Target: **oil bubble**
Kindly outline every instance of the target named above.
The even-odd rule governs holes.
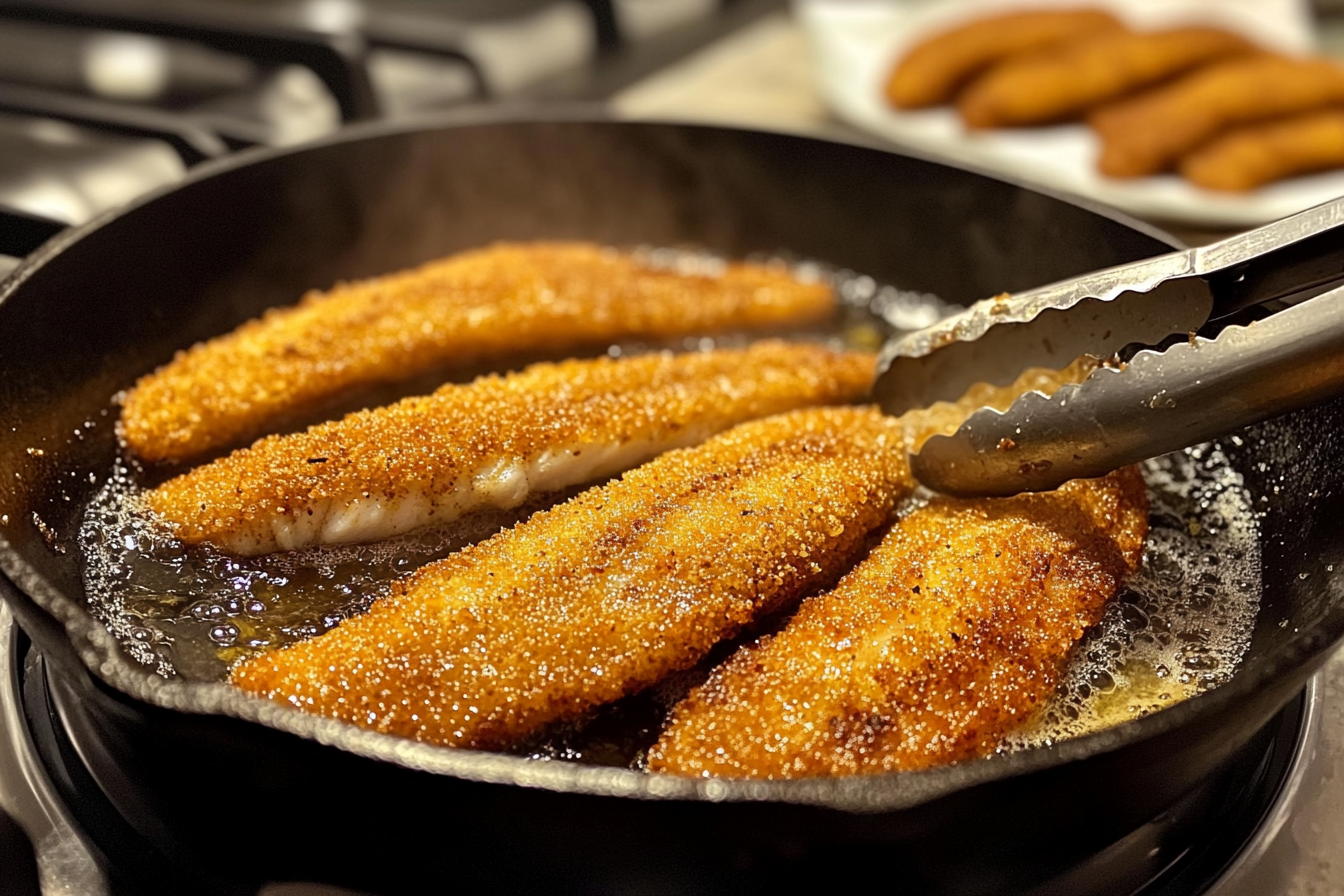
[[[228,646],[233,644],[237,640],[239,633],[239,629],[231,623],[226,623],[212,626],[209,633],[210,639],[221,646]]]
[[[1005,749],[1027,747],[1079,735],[1149,713],[1229,680],[1248,647],[1258,609],[1260,588],[1259,531],[1242,479],[1217,446],[1208,445],[1145,462],[1143,469],[1151,503],[1150,526],[1142,567],[1075,651],[1059,694],[1043,711],[1036,723],[1006,738]],[[1060,704],[1078,708],[1076,714],[1057,711]]]

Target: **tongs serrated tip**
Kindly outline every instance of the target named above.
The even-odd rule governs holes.
[[[1135,343],[1155,343],[1172,333],[1196,330],[1207,320],[1212,307],[1212,296],[1203,280],[1187,278],[1191,260],[1187,253],[1179,253],[1022,293],[983,300],[925,330],[908,334],[883,348],[873,395],[888,413],[896,414],[937,401],[956,400],[978,381],[1005,386],[1028,367],[1061,368],[1083,354],[1106,358]]]
[[[1344,392],[1344,263],[1344,203],[1342,199],[1212,246],[1173,253],[1012,296],[983,301],[934,327],[906,337],[884,350],[874,396],[890,414],[961,396],[977,381],[1005,385],[1027,367],[1061,368],[1079,355],[1107,356],[1128,347],[1155,346],[1177,334],[1190,335],[1165,349],[1138,349],[1121,368],[1101,368],[1081,383],[1062,386],[1051,394],[1025,393],[1002,412],[986,408],[972,414],[953,435],[930,437],[910,459],[917,478],[936,490],[963,495],[1002,495],[1053,488],[1070,479],[1101,475],[1119,466],[1194,444]],[[1212,318],[1223,318],[1257,304],[1292,298],[1300,303],[1249,325],[1228,325],[1210,339],[1193,335]]]

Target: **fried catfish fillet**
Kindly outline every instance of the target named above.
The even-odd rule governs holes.
[[[507,376],[493,375],[310,428],[306,433],[270,437],[171,480],[146,494],[146,503],[188,543],[206,542],[243,556],[322,544],[379,540],[431,523],[445,523],[477,508],[515,508],[531,496],[605,478],[635,466],[668,449],[693,445],[738,423],[802,407],[850,402],[864,395],[873,381],[874,355],[832,351],[818,346],[767,340],[747,349],[540,364]]]
[[[230,672],[233,685],[271,700],[393,734],[449,745],[500,749],[515,744],[551,722],[572,718],[696,663],[718,641],[834,579],[864,546],[869,533],[887,521],[896,503],[913,489],[906,452],[935,432],[949,433],[982,404],[1004,409],[1025,389],[1051,390],[1084,377],[1096,364],[1084,358],[1060,373],[1031,369],[1008,387],[978,385],[957,402],[943,402],[895,420],[867,407],[800,410],[740,425],[695,448],[676,450],[488,540],[419,570],[371,608],[318,638],[242,661]]]
[[[230,672],[232,685],[277,702],[388,733],[439,744],[481,748],[505,748],[548,724],[636,691],[701,659],[716,642],[839,575],[911,486],[900,422],[867,408],[828,408],[797,411],[741,425],[695,448],[674,451],[490,539],[419,570],[369,610],[317,638],[242,661]]]
[[[1255,46],[1238,35],[1217,28],[1190,27],[1143,33],[1109,32],[1083,39],[1053,51],[1011,59],[985,73],[963,91],[956,102],[963,121],[972,129],[1044,124],[1071,118],[1098,104],[1112,101],[1218,59],[1252,52]]]
[[[1197,150],[1182,160],[1179,171],[1187,180],[1205,189],[1229,192],[1245,192],[1285,178],[1344,166],[1344,110],[1333,108],[1233,130]]]
[[[886,85],[886,98],[897,109],[915,109],[936,106],[950,101],[965,83],[992,65],[1019,54],[1039,50],[1090,35],[1124,29],[1113,15],[1099,9],[1062,10],[1022,11],[978,19],[935,35],[914,46],[896,65]]]
[[[1144,481],[1134,467],[1094,480],[1075,480],[1054,492],[984,500],[938,499],[902,518],[865,560],[830,591],[807,599],[783,630],[737,652],[674,709],[669,724],[648,756],[651,770],[685,775],[778,779],[914,770],[987,754],[1054,692],[1069,652],[1139,560],[1148,522]]]
[[[446,364],[475,362],[501,354],[627,339],[667,337],[718,330],[791,325],[824,317],[834,306],[833,292],[826,284],[801,282],[783,267],[731,263],[715,274],[690,274],[651,265],[632,255],[582,243],[500,244],[464,253],[411,270],[311,293],[295,306],[271,311],[229,333],[183,351],[157,371],[142,378],[125,397],[118,431],[127,446],[143,459],[154,462],[183,460],[263,432],[268,425],[361,385],[394,381]]]
[[[1212,65],[1145,94],[1096,110],[1088,119],[1101,141],[1100,172],[1119,179],[1146,176],[1170,170],[1184,156],[1229,129],[1288,115],[1303,113],[1344,102],[1344,67],[1331,60],[1315,58],[1298,59],[1268,55],[1256,55]]]

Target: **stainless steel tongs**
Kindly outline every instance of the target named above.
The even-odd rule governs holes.
[[[885,411],[896,414],[937,401],[958,399],[974,382],[1009,384],[1027,367],[1063,368],[1079,355],[1120,358],[1121,363],[1099,368],[1080,384],[1063,386],[1050,397],[1029,391],[1003,413],[987,408],[972,414],[954,435],[930,437],[911,461],[917,479],[934,489],[956,495],[1002,495],[1053,488],[1072,478],[1097,476],[1122,465],[1177,450],[1344,392],[1344,198],[1223,241],[1105,270],[1004,298],[985,300],[929,328],[906,335],[884,348],[873,394]]]

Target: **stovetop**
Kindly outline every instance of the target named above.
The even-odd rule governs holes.
[[[55,232],[180,178],[196,164],[250,146],[295,144],[360,120],[408,117],[468,103],[583,99],[605,102],[616,116],[702,119],[844,136],[811,92],[806,45],[779,0],[141,0],[0,0],[0,257],[0,275]],[[1153,820],[1088,871],[1095,876],[1111,860],[1153,871],[1137,893],[1302,894],[1344,892],[1344,689],[1343,650],[1238,762],[1234,776],[1191,795],[1179,811]],[[62,759],[59,725],[41,714],[41,662],[0,607],[0,807],[19,820],[33,841],[44,894],[119,892],[105,855],[143,848],[89,836],[88,827],[99,827],[96,792],[78,799],[78,764]],[[0,821],[0,869],[19,887],[27,842]],[[304,896],[302,885],[266,887],[267,896]],[[1063,879],[1055,892],[1085,892]]]

